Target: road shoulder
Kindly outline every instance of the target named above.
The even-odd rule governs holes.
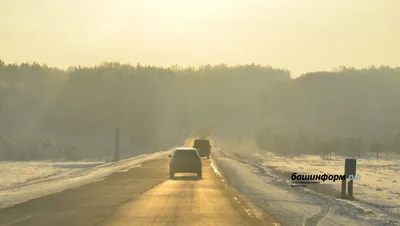
[[[93,225],[106,218],[111,214],[120,206],[140,196],[141,194],[168,179],[168,158],[147,161],[139,167],[134,168],[126,172],[114,173],[103,180],[77,188],[68,189],[61,192],[35,199],[0,210],[0,226],[7,225],[14,225],[10,222],[18,222],[18,225],[41,226],[61,226],[80,225],[84,226]]]
[[[212,166],[217,176],[218,183],[224,196],[225,196],[231,200],[232,204],[241,216],[245,219],[249,219],[249,225],[270,225],[277,226],[282,225],[272,213],[261,210],[255,205],[243,194],[239,191],[230,183],[228,179],[224,174],[224,173],[219,166],[217,161],[214,159],[212,159]]]

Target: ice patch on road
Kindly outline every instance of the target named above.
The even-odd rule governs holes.
[[[65,190],[65,189],[77,187],[105,179],[109,175],[116,172],[125,172],[132,168],[139,167],[144,162],[157,159],[162,158],[171,153],[173,149],[166,151],[149,154],[145,154],[116,162],[104,163],[106,162],[0,162],[0,208],[4,208],[10,206],[36,198]]]

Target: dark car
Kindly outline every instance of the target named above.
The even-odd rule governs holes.
[[[202,163],[197,149],[193,148],[180,148],[176,149],[171,157],[170,166],[170,178],[174,177],[176,173],[197,173],[197,176],[201,178],[202,176]]]
[[[198,150],[200,157],[204,157],[206,156],[209,160],[210,156],[211,150],[211,145],[209,140],[205,139],[196,139],[194,142],[193,148],[196,148]]]

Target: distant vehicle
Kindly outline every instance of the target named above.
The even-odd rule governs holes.
[[[211,149],[211,145],[209,140],[205,139],[196,139],[194,142],[193,148],[196,148],[198,150],[199,154],[200,157],[204,157],[206,156],[208,160],[210,157]]]
[[[174,177],[176,173],[197,173],[198,178],[202,178],[202,163],[197,149],[193,148],[179,148],[174,151],[174,152],[172,156],[170,154],[171,159],[170,164],[170,178]]]

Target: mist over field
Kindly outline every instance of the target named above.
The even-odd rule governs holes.
[[[0,0],[0,225],[58,226],[81,225],[197,225],[275,225],[296,226],[333,225],[337,226],[360,225],[400,225],[400,191],[398,172],[400,168],[400,0],[338,0],[332,1],[300,0],[134,0],[26,0],[12,1]],[[197,152],[183,153],[176,148],[196,146]]]
[[[241,1],[207,0],[197,2],[176,0],[166,1],[155,0],[137,1],[120,0],[114,1],[55,1],[41,0],[36,2],[22,1],[0,1],[0,160],[111,158],[116,128],[120,128],[122,155],[126,157],[142,153],[162,150],[183,141],[187,135],[205,125],[223,120],[231,127],[231,139],[238,140],[245,136],[256,140],[261,149],[287,154],[339,152],[352,155],[364,152],[398,152],[400,144],[399,99],[399,71],[398,64],[400,55],[398,13],[399,1],[355,0],[351,2],[343,0],[332,1],[258,0]],[[347,66],[327,71],[338,64]]]
[[[333,144],[342,144],[341,149],[346,154],[346,148],[361,150],[399,152],[395,137],[400,131],[398,116],[400,112],[400,68],[372,67],[364,69],[342,68],[327,72],[316,72],[308,73],[296,79],[291,79],[289,70],[257,65],[242,65],[232,66],[222,65],[181,68],[177,66],[167,68],[139,65],[128,65],[109,62],[93,67],[70,67],[67,71],[34,63],[10,64],[0,61],[0,160],[12,160],[110,158],[113,154],[115,130],[119,126],[121,135],[121,154],[126,157],[149,152],[160,151],[181,142],[196,129],[214,122],[229,119],[235,131],[246,130],[246,124],[259,131],[254,136],[261,148],[283,152],[325,152],[334,149]]]
[[[261,91],[274,82],[288,80],[290,74],[286,71],[252,65],[229,68],[223,65],[213,67],[207,66],[197,70],[190,69],[171,69],[137,65],[133,66],[114,63],[106,63],[92,68],[72,67],[65,71],[36,64],[6,65],[3,61],[0,65],[1,89],[1,152],[2,159],[14,160],[52,158],[105,157],[111,155],[114,147],[114,136],[116,127],[119,126],[121,133],[121,150],[123,155],[131,155],[143,152],[153,152],[183,142],[187,135],[199,126],[227,116],[258,113],[257,99]],[[243,81],[243,76],[251,75],[251,79]]]

